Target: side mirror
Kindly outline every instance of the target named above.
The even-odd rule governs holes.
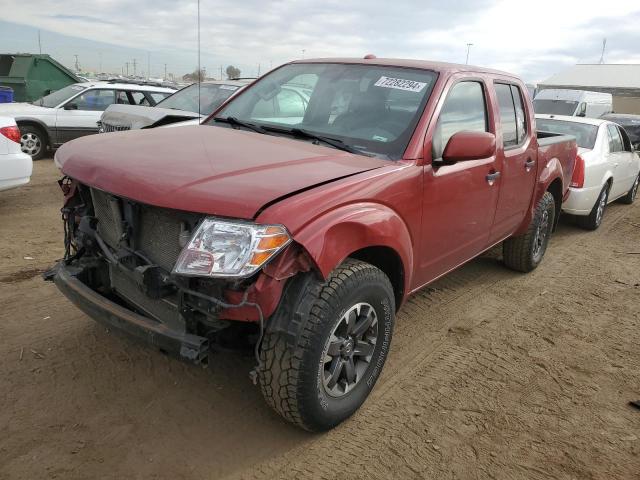
[[[453,135],[449,140],[444,150],[442,158],[445,163],[455,163],[461,161],[475,160],[487,158],[494,156],[496,152],[496,139],[494,134],[487,132],[465,131],[460,131]]]
[[[64,110],[78,110],[78,108],[77,104],[71,103],[64,105]]]

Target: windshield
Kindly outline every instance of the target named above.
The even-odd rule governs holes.
[[[78,93],[86,89],[86,87],[77,84],[73,84],[63,88],[43,97],[33,102],[36,105],[51,108],[55,107],[61,104],[61,103],[74,96]]]
[[[303,63],[287,65],[267,75],[236,97],[217,114],[217,118],[232,118],[259,126],[271,131],[298,134],[303,129],[305,140],[312,139],[310,135],[320,136],[337,141],[354,150],[390,159],[401,158],[428,99],[436,77],[435,73],[417,69],[368,65],[359,65]],[[210,120],[210,124],[229,126]]]
[[[547,132],[572,135],[576,137],[576,144],[580,147],[593,150],[598,132],[598,126],[589,124],[567,121],[562,120],[540,119],[536,119],[537,130]]]
[[[572,116],[576,110],[578,103],[577,101],[557,100],[550,100],[541,99],[537,100],[534,100],[534,112],[540,114],[546,114],[563,115]]]
[[[184,88],[173,94],[157,104],[157,107],[162,108],[181,110],[197,113],[199,112],[205,115],[209,115],[217,108],[228,98],[240,88],[238,85],[210,84],[204,83],[200,85],[200,103],[201,107],[198,111],[198,84],[196,83]]]

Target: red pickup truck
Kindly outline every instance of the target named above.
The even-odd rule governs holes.
[[[61,147],[55,157],[66,177],[60,182],[64,192],[65,256],[47,275],[76,306],[113,330],[123,330],[165,351],[196,362],[208,362],[210,350],[242,340],[254,346],[258,364],[254,373],[267,402],[287,420],[314,432],[332,428],[352,414],[365,400],[379,376],[389,351],[396,312],[409,295],[502,241],[506,266],[527,273],[541,263],[571,180],[577,147],[574,138],[536,132],[533,108],[524,83],[510,74],[470,66],[368,57],[364,59],[324,59],[293,62],[268,73],[216,111],[204,125],[109,134],[82,138]]]

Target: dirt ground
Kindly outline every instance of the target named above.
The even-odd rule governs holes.
[[[314,436],[289,426],[264,405],[259,390],[248,381],[253,359],[235,354],[217,354],[208,370],[185,364],[108,332],[81,313],[38,275],[62,255],[62,231],[58,212],[61,196],[55,181],[59,177],[51,160],[37,162],[31,185],[0,194],[0,479],[169,478],[173,479],[270,478],[587,479],[640,479],[640,413],[626,404],[640,396],[640,202],[632,206],[612,203],[598,232],[585,232],[563,220],[541,267],[527,276],[511,272],[500,265],[500,250],[493,251],[449,275],[410,300],[399,313],[389,360],[372,396],[354,417],[329,433]]]

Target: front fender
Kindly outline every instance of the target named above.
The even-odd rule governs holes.
[[[330,272],[356,251],[370,247],[386,247],[392,249],[399,257],[403,265],[405,292],[410,288],[413,271],[413,241],[406,224],[398,214],[388,207],[380,204],[365,202],[360,202],[342,206],[326,213],[307,225],[295,235],[294,240],[302,245],[314,262],[325,279],[329,276]]]

